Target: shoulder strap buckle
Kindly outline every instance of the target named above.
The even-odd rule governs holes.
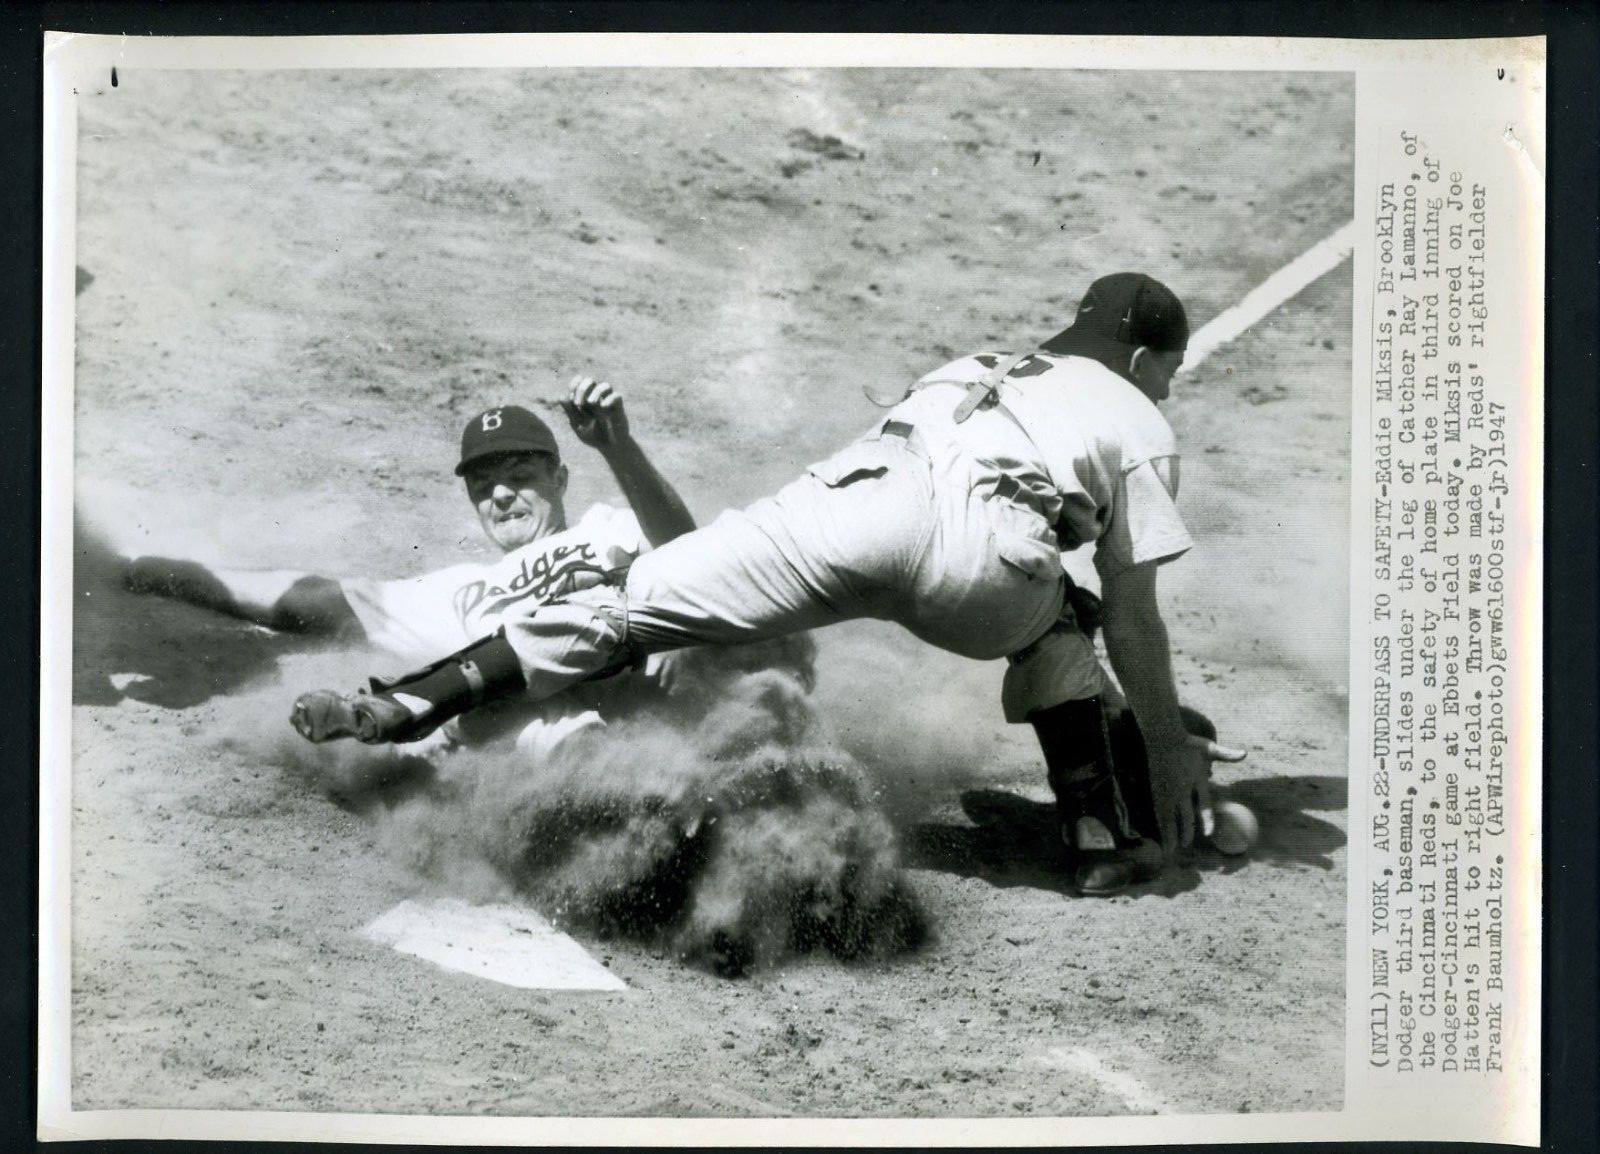
[[[953,413],[953,421],[958,424],[963,423],[983,404],[992,397],[997,398],[999,385],[1017,366],[1034,355],[1035,350],[1028,350],[1002,359],[985,375],[970,386],[966,394]]]

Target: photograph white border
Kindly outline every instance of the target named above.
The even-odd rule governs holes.
[[[1536,351],[1543,338],[1544,39],[1409,42],[1222,38],[780,34],[776,35],[570,34],[346,37],[157,38],[51,33],[45,43],[44,326],[42,481],[39,1069],[39,1136],[48,1140],[133,1137],[331,1141],[593,1145],[1041,1145],[1376,1139],[1450,1139],[1537,1143],[1539,1113],[1539,838],[1533,837],[1521,869],[1519,957],[1507,999],[1530,1025],[1513,1039],[1499,1093],[1450,1093],[1449,1114],[1405,1108],[1393,1093],[1375,1092],[1361,1061],[1361,1024],[1348,1014],[1345,1108],[1329,1113],[1092,1118],[842,1120],[838,1119],[481,1118],[162,1110],[74,1112],[70,1105],[70,774],[70,740],[76,120],[73,86],[99,82],[112,69],[338,69],[610,67],[1163,69],[1352,72],[1362,90],[1412,94],[1442,85],[1498,139],[1510,127],[1524,148],[1516,163],[1523,208],[1519,246],[1542,257],[1523,277],[1521,320]],[[1512,626],[1524,719],[1540,716],[1540,583],[1537,547]],[[1515,735],[1508,786],[1539,812],[1540,734],[1527,724]],[[1371,263],[1370,236],[1356,243],[1356,327],[1351,388],[1360,397],[1368,360],[1360,337]],[[1535,542],[1542,540],[1540,445],[1522,456],[1523,515]],[[1530,427],[1542,429],[1542,351],[1516,366]],[[1351,788],[1351,901],[1366,881],[1356,851],[1365,810]],[[1364,960],[1364,924],[1351,912],[1348,957],[1353,983]],[[1357,117],[1357,217],[1366,197],[1361,175],[1372,148]],[[1467,81],[1509,66],[1524,82],[1515,89]],[[1362,558],[1369,524],[1359,513],[1352,518],[1353,559]],[[1352,695],[1351,760],[1365,731],[1359,702]],[[1438,1100],[1440,1082],[1417,1080],[1408,1091]]]

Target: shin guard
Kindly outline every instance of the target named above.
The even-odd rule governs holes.
[[[1055,796],[1063,828],[1076,850],[1109,850],[1140,840],[1131,824],[1116,777],[1108,724],[1100,697],[1065,702],[1034,713],[1029,716],[1046,761],[1048,781]],[[1093,826],[1084,827],[1083,818],[1090,818],[1106,831],[1096,838]],[[1101,844],[1081,844],[1087,840]]]
[[[517,657],[502,630],[420,670],[392,679],[370,678],[370,693],[363,695],[373,708],[360,710],[361,698],[354,703],[358,711],[368,715],[369,725],[354,735],[364,742],[406,742],[418,740],[460,714],[484,704],[519,692],[526,686]]]
[[[1116,776],[1107,721],[1100,697],[1065,702],[1029,715],[1047,762],[1048,779],[1055,797],[1062,839],[1071,856],[1075,886],[1084,896],[1111,896],[1160,870],[1131,824]]]

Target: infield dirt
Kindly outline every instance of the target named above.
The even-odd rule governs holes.
[[[999,719],[1000,664],[964,663],[869,622],[822,632],[815,710],[884,790],[907,877],[933,930],[929,942],[898,960],[851,964],[812,956],[729,981],[644,944],[580,937],[630,988],[619,995],[532,994],[449,973],[359,938],[361,925],[429,886],[383,820],[334,800],[281,754],[290,700],[334,671],[353,682],[365,655],[330,653],[204,612],[119,591],[106,552],[185,553],[240,565],[399,576],[486,554],[450,467],[464,417],[498,401],[545,407],[568,449],[574,506],[619,498],[602,462],[573,445],[552,402],[571,373],[603,375],[624,390],[635,431],[701,519],[764,494],[869,425],[872,403],[960,351],[1038,341],[1064,325],[1094,275],[1134,267],[1168,281],[1201,324],[1350,217],[1354,127],[1350,78],[1312,74],[487,70],[419,73],[123,73],[118,87],[80,93],[76,450],[78,537],[74,632],[72,1057],[74,1106],[511,1114],[1085,1115],[1142,1109],[1283,1111],[1336,1108],[1343,1084],[1350,268],[1342,265],[1178,383],[1167,411],[1184,453],[1181,509],[1198,545],[1161,577],[1182,696],[1252,754],[1218,779],[1262,817],[1263,843],[1244,860],[1198,851],[1156,883],[1114,900],[1077,900],[1050,859],[1048,797],[1030,734]],[[464,897],[500,885],[487,862],[446,875]],[[1074,1064],[1079,1050],[1129,1079],[1103,1083]]]

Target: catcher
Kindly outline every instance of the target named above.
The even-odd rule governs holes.
[[[1009,658],[1003,702],[1008,719],[1031,722],[1041,742],[1077,884],[1084,893],[1114,893],[1163,860],[1132,828],[1115,778],[1100,667],[1074,605],[1059,553],[1092,544],[1104,595],[1102,626],[1108,655],[1146,745],[1154,813],[1167,856],[1208,828],[1210,761],[1243,757],[1187,730],[1178,706],[1167,633],[1156,595],[1157,573],[1192,543],[1175,508],[1179,464],[1173,433],[1158,409],[1184,356],[1189,330],[1183,305],[1167,287],[1143,274],[1119,272],[1090,285],[1072,326],[1034,350],[966,356],[919,380],[868,433],[772,496],[639,557],[621,578],[507,612],[502,630],[399,680],[373,680],[370,692],[302,694],[290,718],[298,733],[314,742],[350,737],[369,743],[414,741],[451,718],[507,696],[543,700],[583,680],[624,668],[646,655],[690,645],[748,643],[863,616],[894,620],[933,645],[976,659]]]

